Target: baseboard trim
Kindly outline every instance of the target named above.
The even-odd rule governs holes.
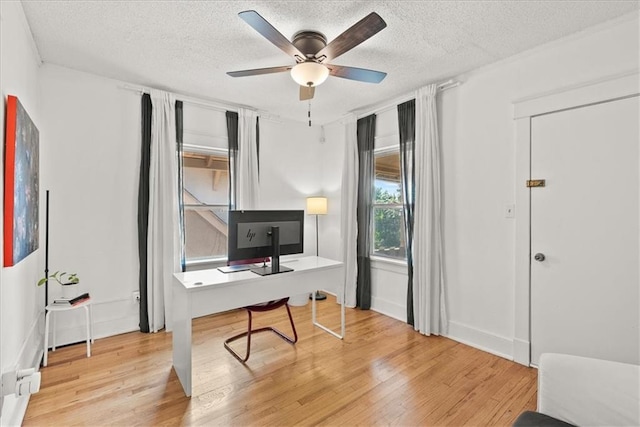
[[[449,321],[449,328],[448,332],[445,336],[456,341],[509,360],[514,360],[513,355],[514,342],[508,338],[489,332],[485,331],[454,321]]]
[[[386,300],[378,298],[372,297],[371,306],[371,310],[403,322],[406,322],[407,318],[406,308],[402,305]]]
[[[93,338],[96,339],[108,337],[139,330],[139,321],[138,317],[130,317],[96,322],[94,319],[93,326]],[[86,341],[86,326],[83,324],[67,328],[58,328],[56,334],[56,345],[57,347]],[[50,346],[52,342],[52,338],[50,335],[49,340]]]
[[[138,306],[126,298],[117,300],[94,302],[92,306],[93,330],[93,338],[97,339],[121,334],[139,330],[139,321]],[[74,311],[56,313],[56,316],[60,316],[56,321],[56,346],[60,346],[78,343],[86,341],[86,327],[84,310],[72,310]],[[52,343],[52,332],[50,331],[49,342],[51,346]]]
[[[514,361],[521,364],[529,367],[531,362],[530,357],[530,342],[528,341],[518,339],[514,339]]]

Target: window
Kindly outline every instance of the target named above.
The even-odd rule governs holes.
[[[374,172],[373,221],[373,255],[399,259],[406,259],[406,250],[403,213],[403,204],[401,180],[399,147],[377,151],[374,155]]]
[[[183,152],[183,189],[184,211],[185,256],[188,264],[199,261],[226,258],[227,252],[229,185],[228,154],[226,150],[221,149],[197,148],[185,145]]]

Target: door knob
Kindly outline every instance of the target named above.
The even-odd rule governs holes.
[[[539,262],[541,262],[545,260],[545,255],[541,253],[537,253],[534,255],[534,259]]]

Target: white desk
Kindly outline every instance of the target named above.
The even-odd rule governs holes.
[[[295,271],[266,276],[260,276],[249,271],[229,273],[225,274],[215,269],[211,269],[174,274],[173,293],[173,366],[187,396],[191,396],[192,390],[192,318],[217,313],[276,299],[304,293],[311,293],[314,297],[312,303],[312,320],[315,325],[341,339],[344,337],[345,319],[343,275],[343,266],[341,262],[318,257],[306,257],[291,261],[281,261],[281,265],[288,266]],[[321,325],[315,320],[315,292],[319,289],[333,290],[342,297],[341,316],[341,334],[336,333]]]

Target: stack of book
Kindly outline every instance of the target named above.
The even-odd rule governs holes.
[[[56,299],[53,301],[53,305],[60,306],[74,306],[87,301],[91,299],[90,298],[89,293],[85,293],[83,294],[73,298],[60,298]]]

